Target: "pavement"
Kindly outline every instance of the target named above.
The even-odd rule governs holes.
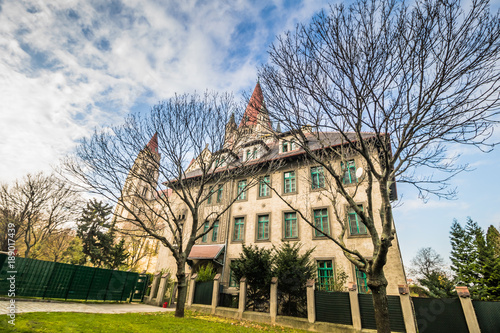
[[[71,312],[94,313],[106,313],[111,314],[116,313],[159,312],[164,312],[175,311],[175,308],[164,308],[151,305],[136,303],[81,303],[52,301],[31,301],[22,299],[24,300],[15,300],[15,307],[16,313],[43,312]],[[6,300],[0,300],[0,315],[4,315],[9,313],[10,302]]]

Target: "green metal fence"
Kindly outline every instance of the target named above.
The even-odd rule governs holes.
[[[358,298],[359,302],[361,318],[362,328],[372,329],[376,329],[375,316],[373,303],[373,299],[371,294],[358,294]],[[404,323],[404,319],[402,313],[401,305],[399,296],[392,296],[387,296],[388,300],[388,306],[391,331],[396,332],[406,332]]]
[[[500,332],[500,302],[484,301],[479,301],[473,300],[472,302],[476,315],[480,328],[482,333],[496,333]]]
[[[318,321],[342,324],[348,325],[352,325],[351,306],[350,304],[349,293],[345,292],[331,292],[315,290],[315,297],[316,319]]]
[[[139,276],[138,273],[111,270],[44,261],[26,258],[15,257],[15,270],[8,268],[7,254],[0,254],[0,263],[4,262],[0,268],[0,295],[7,295],[10,283],[7,279],[10,275],[15,275],[15,292],[16,296],[51,298],[91,300],[106,300],[123,301],[128,299],[133,291]]]
[[[468,329],[465,317],[459,299],[450,299],[446,298],[438,299],[413,297],[412,300],[414,305],[418,328],[420,333],[433,332],[448,333],[468,332]]]
[[[195,287],[193,303],[198,304],[202,304],[209,305],[212,303],[213,285],[213,281],[208,281],[206,282],[197,282],[195,283]]]

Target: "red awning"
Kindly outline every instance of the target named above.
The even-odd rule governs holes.
[[[218,244],[216,245],[194,245],[191,250],[190,255],[189,253],[188,259],[217,259],[217,258],[223,251],[225,245],[223,244]]]

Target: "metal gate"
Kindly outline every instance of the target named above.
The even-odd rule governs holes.
[[[146,290],[148,286],[149,279],[148,275],[144,274],[140,274],[137,281],[133,292],[132,301],[137,301],[142,302],[144,298]]]
[[[213,285],[213,281],[208,281],[206,282],[196,282],[195,285],[194,298],[193,303],[198,304],[202,304],[209,305],[212,303]]]

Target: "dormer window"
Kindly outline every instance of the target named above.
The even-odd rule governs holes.
[[[246,150],[245,156],[246,156],[245,160],[250,160],[255,159],[257,158],[258,150],[257,148],[252,149],[254,150],[250,149]]]
[[[284,153],[292,151],[298,149],[298,147],[294,140],[286,141],[288,140],[283,140],[281,146],[281,152]]]

